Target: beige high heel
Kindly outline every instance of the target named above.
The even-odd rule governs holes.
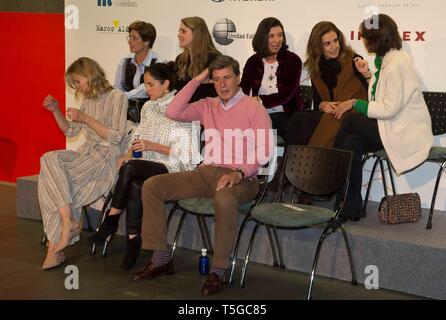
[[[55,268],[65,262],[65,257],[63,253],[55,253],[49,246],[48,251],[46,257],[43,263],[42,268],[43,270],[47,270]]]
[[[63,250],[70,245],[71,242],[74,237],[78,236],[81,232],[81,227],[80,225],[76,225],[75,229],[71,229],[68,233],[64,233],[64,228],[62,231],[62,235],[60,241],[55,245],[55,249],[54,252],[57,253]]]

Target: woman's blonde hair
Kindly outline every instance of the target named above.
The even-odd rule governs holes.
[[[310,35],[307,46],[306,55],[306,60],[304,65],[309,72],[311,78],[312,77],[320,73],[320,68],[319,66],[320,60],[323,54],[322,36],[329,32],[335,32],[337,35],[340,48],[338,59],[342,61],[347,53],[354,52],[350,47],[346,45],[345,38],[343,34],[337,27],[334,23],[327,21],[323,21],[316,24],[313,28]]]
[[[188,48],[184,48],[183,52],[179,57],[177,61],[178,69],[178,77],[183,80],[187,78],[188,76],[192,78],[202,72],[205,68],[209,58],[209,53],[218,54],[220,53],[215,47],[205,21],[200,17],[187,17],[180,20],[184,25],[192,30],[193,36],[191,51],[190,53]]]
[[[76,74],[87,78],[88,82],[88,89],[84,95],[86,98],[95,99],[101,94],[105,93],[113,88],[105,77],[105,73],[101,66],[94,60],[90,58],[86,57],[81,57],[72,63],[68,68],[65,74],[65,78],[67,83],[70,88],[76,89],[76,88],[71,75]],[[79,92],[76,90],[75,95],[78,99]]]

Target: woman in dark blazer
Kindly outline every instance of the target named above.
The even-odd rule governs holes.
[[[272,120],[273,129],[277,129],[279,135],[284,138],[286,137],[286,128],[288,120],[288,116],[295,111],[303,108],[300,97],[299,85],[302,67],[302,61],[297,55],[289,51],[286,42],[286,38],[283,26],[279,20],[272,17],[261,20],[253,39],[252,45],[255,52],[247,61],[244,68],[240,86],[245,94],[257,97],[267,110]]]

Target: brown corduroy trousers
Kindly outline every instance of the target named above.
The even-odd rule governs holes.
[[[238,222],[239,205],[255,198],[259,189],[259,181],[254,178],[247,178],[230,188],[226,187],[216,193],[216,185],[221,176],[233,172],[231,169],[214,166],[203,166],[193,171],[163,174],[152,177],[144,182],[142,190],[143,215],[142,226],[142,240],[143,248],[149,250],[167,250],[167,223],[165,207],[165,202],[197,197],[205,197],[212,198],[215,211],[214,246],[213,266],[224,268],[229,267],[229,259],[235,240]]]

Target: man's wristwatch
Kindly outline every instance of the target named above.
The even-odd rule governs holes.
[[[239,167],[239,169],[238,167],[235,171],[240,173],[242,177],[243,180],[245,177],[245,175],[243,169]]]

